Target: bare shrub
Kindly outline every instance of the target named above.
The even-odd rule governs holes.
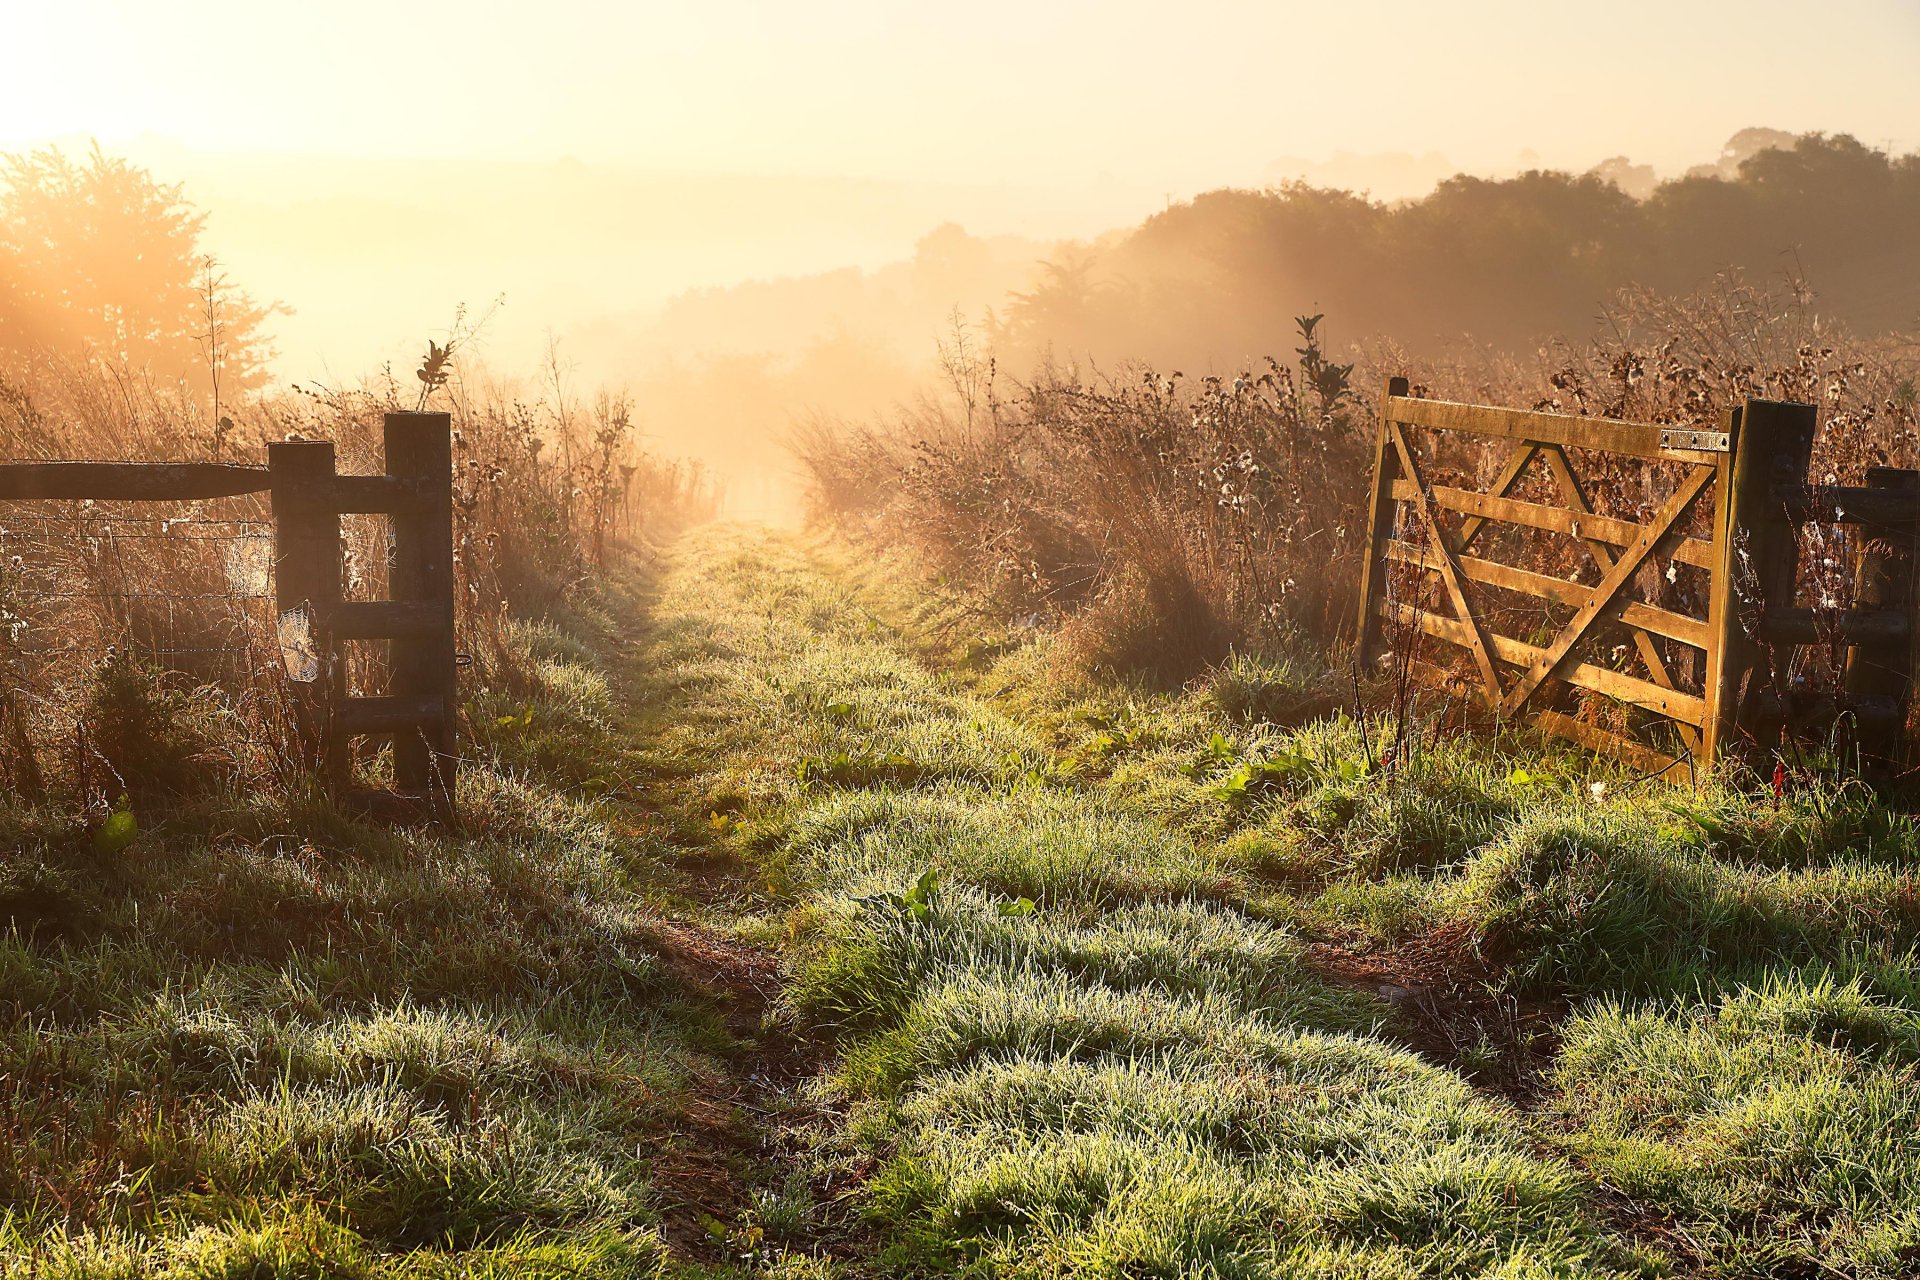
[[[1920,459],[1920,341],[1899,335],[1857,340],[1824,318],[1805,282],[1757,283],[1731,272],[1685,297],[1629,289],[1610,300],[1592,337],[1518,353],[1462,342],[1443,356],[1417,359],[1385,338],[1361,343],[1348,366],[1330,362],[1315,317],[1297,320],[1303,340],[1292,364],[1201,380],[1137,367],[1111,377],[1049,367],[1001,397],[992,360],[951,339],[944,349],[950,386],[885,423],[861,426],[814,422],[794,443],[811,481],[813,513],[914,548],[936,571],[989,592],[1007,608],[1073,618],[1069,634],[1093,661],[1174,675],[1237,645],[1267,647],[1293,633],[1336,647],[1350,639],[1378,388],[1389,374],[1409,375],[1416,395],[1660,423],[1707,426],[1749,396],[1810,401],[1823,409],[1813,480],[1856,484],[1868,466]],[[1671,488],[1672,478],[1656,468],[1594,454],[1579,459],[1598,513],[1643,521]],[[1851,533],[1810,530],[1802,589],[1817,607],[1840,609],[1850,602]],[[1485,485],[1506,453],[1468,440],[1430,440],[1432,481]],[[1565,577],[1592,572],[1577,545],[1520,531],[1502,531],[1523,564]],[[1489,602],[1518,636],[1552,624],[1538,599]],[[1689,569],[1649,588],[1674,608],[1697,609],[1705,581]]]
[[[911,544],[938,570],[986,588],[1010,607],[1061,616],[1079,613],[1073,636],[1094,661],[1178,678],[1250,637],[1271,640],[1294,628],[1325,634],[1351,605],[1360,475],[1369,457],[1359,404],[1346,383],[1351,368],[1327,362],[1315,317],[1302,317],[1298,366],[1273,361],[1229,379],[1132,369],[1114,377],[1050,367],[1003,399],[989,360],[948,354],[949,394],[925,400],[888,427],[811,426],[795,444],[813,482],[814,511]]]
[[[0,513],[0,770],[29,797],[58,790],[99,799],[119,775],[149,794],[180,793],[203,778],[291,783],[292,731],[283,695],[286,672],[271,606],[272,530],[264,494],[197,504],[8,503]],[[342,471],[379,471],[383,413],[395,408],[444,407],[453,416],[458,634],[479,682],[512,682],[521,652],[502,636],[506,618],[563,608],[623,540],[662,536],[715,512],[718,492],[697,466],[646,454],[629,403],[614,393],[579,402],[557,384],[540,397],[455,365],[450,344],[423,365],[417,391],[406,395],[391,371],[356,388],[307,387],[225,407],[217,419],[184,388],[100,359],[62,360],[42,353],[0,369],[0,457],[260,461],[270,439],[333,439]],[[348,599],[385,594],[385,521],[374,516],[343,519]],[[172,745],[160,752],[120,738],[189,707],[194,735],[153,729]],[[364,692],[383,681],[384,654],[364,645],[349,658],[349,686]]]

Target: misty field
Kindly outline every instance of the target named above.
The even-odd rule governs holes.
[[[1920,834],[1912,758],[1873,761],[1850,728],[1754,740],[1680,786],[1474,713],[1459,673],[1354,659],[1383,408],[1450,399],[1709,437],[1759,399],[1818,407],[1802,498],[1920,462],[1920,346],[1908,324],[1920,162],[1840,136],[1743,129],[1717,162],[1660,184],[1622,157],[1588,172],[1454,179],[1403,203],[1297,185],[1211,193],[1041,262],[1029,243],[939,227],[902,263],[688,293],[648,323],[762,347],[651,370],[636,390],[585,391],[556,339],[532,377],[488,367],[483,306],[356,381],[283,379],[269,306],[230,283],[180,190],[101,150],[0,155],[0,461],[172,461],[227,476],[292,441],[330,441],[364,504],[389,415],[432,413],[453,472],[282,543],[289,505],[252,488],[162,511],[123,500],[10,494],[0,517],[0,1276],[10,1280],[368,1280],[411,1277],[1022,1277],[1920,1277]],[[396,514],[426,493],[449,530],[432,604],[460,738],[457,805],[410,805],[395,720],[309,733],[318,685],[371,704],[412,660],[401,632],[362,631],[308,665],[330,615],[409,619]],[[1768,650],[1780,705],[1850,691],[1842,619],[1880,621],[1878,655],[1915,638],[1863,565],[1902,563],[1891,539],[1797,524],[1786,600],[1752,597],[1813,636]],[[1613,726],[1647,708],[1603,693],[1639,669],[1704,706],[1707,594],[1672,549],[1706,518],[1621,539],[1670,629],[1657,642],[1614,608],[1579,653],[1604,678],[1552,691],[1564,722]],[[1494,532],[1531,557],[1499,621],[1539,653],[1616,560],[1577,521],[1636,528],[1673,495],[1654,466],[1708,466],[1679,446],[1642,468],[1593,469],[1560,545]],[[1490,489],[1513,453],[1441,442],[1429,478]],[[726,519],[729,492],[787,471],[789,526]],[[1777,236],[1804,223],[1841,306],[1775,260]],[[288,549],[324,545],[316,605],[285,608]],[[954,300],[991,291],[978,322]]]
[[[284,803],[229,790],[155,802],[139,840],[115,850],[43,811],[11,811],[5,895],[5,1255],[19,1276],[494,1275],[1407,1275],[1908,1274],[1920,1244],[1920,1157],[1911,1071],[1920,1054],[1915,826],[1856,789],[1807,787],[1775,801],[1637,785],[1585,758],[1514,743],[1448,737],[1384,775],[1366,766],[1365,723],[1326,709],[1327,673],[1240,658],[1173,692],[1087,673],[1060,640],[986,630],[966,599],[834,541],[711,525],[619,570],[593,610],[508,632],[524,681],[470,717],[479,739],[459,830],[376,830],[315,800]]]

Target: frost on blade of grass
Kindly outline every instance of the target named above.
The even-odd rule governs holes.
[[[132,792],[138,827],[124,843],[48,810],[0,807],[0,1173],[0,1274],[46,1276],[650,1276],[661,1267],[655,1139],[681,1122],[693,1079],[714,1074],[710,1053],[728,1042],[715,1011],[663,961],[659,914],[637,894],[658,862],[605,774],[627,758],[614,723],[628,712],[594,623],[525,629],[512,692],[474,690],[477,710],[496,697],[515,717],[463,772],[459,827],[380,828],[317,793],[150,787]]]
[[[1909,1276],[1920,1249],[1920,1096],[1912,1078],[1920,1053],[1920,1021],[1912,1011],[1874,1000],[1858,981],[1838,982],[1829,972],[1813,971],[1770,979],[1711,1004],[1632,1007],[1609,1001],[1571,1020],[1556,1075],[1558,1109],[1572,1128],[1573,1148],[1611,1183],[1681,1223],[1718,1274],[1828,1273],[1887,1278]]]
[[[1000,981],[1060,975],[1117,992],[1143,992],[1146,999],[1207,996],[1242,1012],[1257,1011],[1305,1025],[1365,1031],[1377,1026],[1385,1012],[1375,1001],[1328,987],[1300,963],[1297,941],[1284,930],[1193,899],[1078,910],[1056,907],[1009,915],[1007,901],[960,888],[944,892],[936,908],[923,920],[873,910],[840,909],[818,925],[788,998],[801,1013],[842,1026],[868,1026],[901,1018],[923,990],[965,976],[993,975]]]
[[[795,824],[790,838],[796,872],[807,885],[859,892],[866,881],[925,867],[935,867],[943,878],[1046,904],[1061,901],[1111,902],[1148,897],[1180,897],[1217,893],[1233,883],[1237,870],[1215,854],[1142,818],[1103,809],[1080,795],[1033,788],[987,793],[962,786],[913,792],[876,791],[847,793],[813,807]]]
[[[761,718],[773,734],[748,749],[833,759],[829,751],[900,749],[919,766],[990,746],[1013,757],[834,780],[773,796],[744,787],[736,811],[765,806],[781,813],[775,863],[802,898],[789,920],[798,947],[785,1007],[790,1017],[840,1037],[841,1057],[827,1084],[853,1104],[855,1142],[878,1163],[865,1195],[888,1232],[887,1265],[1009,1275],[1618,1275],[1634,1261],[1597,1225],[1581,1180],[1567,1164],[1538,1154],[1511,1113],[1478,1097],[1460,1078],[1386,1042],[1392,1011],[1372,997],[1332,985],[1306,965],[1297,936],[1249,911],[1280,849],[1367,833],[1353,868],[1452,866],[1494,836],[1515,798],[1502,770],[1465,756],[1395,808],[1351,720],[1288,730],[1222,723],[1202,694],[1101,693],[1083,680],[1064,695],[1029,683],[1003,700],[1030,713],[1020,725],[905,661],[890,632],[854,622],[846,605],[779,549],[780,585],[766,582],[767,560],[722,570],[699,605],[727,619],[718,630],[742,657],[707,696]],[[1237,806],[1214,794],[1240,764],[1292,750],[1303,765]],[[1261,839],[1295,804],[1337,791],[1355,800],[1347,821]],[[763,603],[777,590],[784,602],[814,601],[812,632]],[[983,686],[1022,666],[1016,655],[974,681]],[[1243,663],[1231,677],[1253,684],[1269,677]]]
[[[1208,672],[1201,684],[1209,701],[1225,715],[1247,723],[1295,726],[1330,713],[1339,702],[1339,688],[1331,673],[1321,663],[1308,660],[1263,661],[1238,652]]]
[[[1224,1029],[1212,1039],[1197,1034],[1183,1050],[1060,1054],[1027,1046],[927,1074],[887,1121],[868,1119],[898,1147],[879,1184],[884,1204],[921,1234],[982,1258],[994,1274],[1291,1274],[1301,1259],[1345,1259],[1355,1275],[1480,1274],[1531,1264],[1543,1275],[1630,1274],[1624,1254],[1597,1236],[1580,1181],[1569,1166],[1534,1154],[1519,1129],[1452,1076],[1377,1043],[1351,1038]],[[1222,1039],[1258,1049],[1248,1057],[1219,1054]]]
[[[556,1227],[586,1223],[639,1224],[644,1215],[646,1177],[632,1147],[553,1114],[523,1106],[456,1114],[394,1084],[369,1084],[342,1089],[277,1087],[243,1096],[220,1118],[203,1159],[209,1181],[230,1196],[265,1190],[300,1193],[337,1206],[364,1235],[392,1244],[472,1246],[529,1225]]]
[[[1723,827],[1666,804],[1547,805],[1519,818],[1502,838],[1435,894],[1435,911],[1473,928],[1481,952],[1507,967],[1511,983],[1524,989],[1687,993],[1706,983],[1737,981],[1775,964],[1889,962],[1920,944],[1920,897],[1911,871],[1892,862],[1889,849],[1913,848],[1910,834],[1889,834],[1877,854],[1806,833],[1782,838],[1778,824],[1768,823],[1764,846],[1798,845],[1795,856],[1735,861],[1754,839],[1752,818]]]

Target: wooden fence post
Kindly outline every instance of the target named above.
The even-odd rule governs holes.
[[[1708,704],[1702,730],[1701,756],[1692,773],[1696,785],[1706,781],[1716,762],[1735,740],[1740,664],[1743,658],[1740,646],[1747,639],[1736,612],[1731,584],[1738,561],[1734,538],[1735,487],[1742,441],[1743,406],[1728,407],[1723,421],[1729,437],[1728,451],[1718,463],[1712,533],[1716,559],[1710,573],[1707,627],[1708,643],[1704,653],[1703,693]]]
[[[1749,750],[1773,746],[1776,726],[1762,721],[1765,685],[1777,676],[1772,645],[1762,646],[1759,637],[1766,610],[1792,607],[1798,575],[1798,537],[1778,490],[1804,484],[1817,421],[1814,405],[1748,398],[1738,419],[1724,528],[1717,531],[1719,551],[1709,622],[1715,645],[1710,657],[1709,718],[1715,728],[1708,738],[1714,752],[1722,757],[1738,745]]]
[[[1377,434],[1373,479],[1367,517],[1368,529],[1364,550],[1356,641],[1356,660],[1362,676],[1370,672],[1381,648],[1382,620],[1379,607],[1385,596],[1387,567],[1385,559],[1385,544],[1393,537],[1395,505],[1392,486],[1399,475],[1398,455],[1392,444],[1390,405],[1392,398],[1406,396],[1411,388],[1407,377],[1389,377],[1383,390]]]
[[[346,759],[334,719],[344,694],[344,672],[335,637],[335,617],[341,600],[343,569],[339,516],[332,497],[336,469],[334,444],[327,441],[269,442],[267,450],[275,544],[275,604],[279,645],[289,678],[305,688],[296,700],[295,713],[303,744],[325,784],[337,788],[346,781]]]
[[[392,690],[396,696],[429,699],[439,708],[438,714],[415,727],[394,732],[395,781],[400,791],[424,796],[437,814],[448,817],[453,809],[457,764],[455,729],[457,710],[451,479],[452,475],[451,420],[448,413],[387,413],[383,424],[386,473],[410,491],[410,498],[392,513],[391,595],[395,601],[430,606],[434,612],[433,626],[393,639]]]
[[[1861,526],[1863,545],[1857,557],[1854,609],[1894,611],[1908,619],[1905,634],[1857,641],[1849,649],[1843,673],[1848,700],[1883,699],[1891,701],[1895,712],[1891,718],[1870,717],[1855,709],[1862,766],[1896,771],[1904,762],[1904,732],[1912,685],[1915,587],[1915,529],[1908,524],[1900,526]],[[1905,495],[1920,509],[1920,470],[1873,466],[1867,470],[1866,485]]]

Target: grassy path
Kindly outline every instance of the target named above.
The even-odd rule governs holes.
[[[1340,690],[1311,668],[1235,661],[1182,692],[1151,692],[1083,674],[1059,637],[1008,635],[852,550],[755,528],[703,528],[549,623],[516,626],[510,680],[472,693],[473,752],[458,830],[370,828],[317,798],[208,787],[137,799],[138,838],[107,847],[60,813],[0,807],[0,1276],[177,1280],[205,1277],[883,1277],[1912,1275],[1920,1265],[1920,831],[1865,797],[1817,788],[1768,800],[1649,789],[1523,744],[1428,740],[1382,768],[1379,727],[1336,714]]]
[[[1273,1274],[1595,1274],[1633,1271],[1629,1249],[1599,1226],[1580,1178],[1566,1161],[1541,1153],[1506,1107],[1383,1036],[1393,1007],[1315,973],[1255,843],[1198,839],[1137,787],[1064,761],[1057,729],[1079,717],[1010,711],[909,656],[912,640],[875,612],[879,589],[844,564],[824,566],[792,539],[712,530],[683,543],[662,589],[646,659],[671,708],[648,752],[679,790],[682,824],[702,821],[734,851],[738,893],[712,907],[735,935],[776,945],[789,975],[776,1015],[807,1038],[839,1049],[811,1087],[822,1116],[802,1167],[743,1237],[800,1253],[823,1245],[816,1197],[838,1184],[870,1224],[879,1255],[842,1264],[890,1272],[975,1263],[1002,1275]]]
[[[1157,694],[1077,674],[1058,639],[1009,640],[850,551],[753,530],[704,530],[681,543],[662,588],[648,663],[672,698],[649,753],[677,794],[682,823],[727,848],[739,893],[715,910],[714,926],[779,955],[784,987],[769,1016],[808,1073],[804,1088],[780,1094],[789,1138],[742,1232],[772,1273],[908,1274],[956,1269],[999,1276],[1297,1276],[1910,1275],[1920,1263],[1920,1008],[1912,958],[1920,938],[1920,838],[1913,823],[1862,795],[1812,786],[1771,801],[1636,785],[1577,756],[1467,739],[1418,743],[1390,772],[1373,764],[1381,729],[1328,713],[1338,697],[1314,671],[1237,661],[1186,692]]]

